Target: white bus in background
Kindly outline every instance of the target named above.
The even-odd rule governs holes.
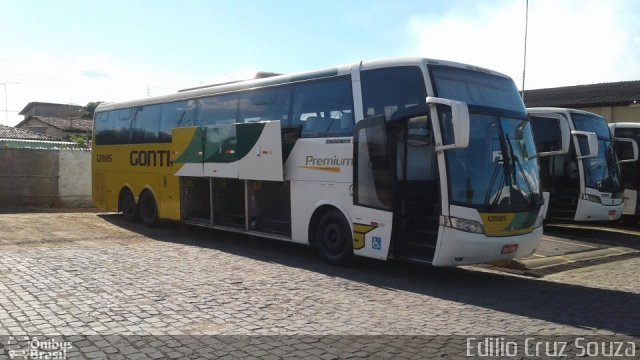
[[[605,119],[599,115],[579,110],[559,108],[528,108],[537,148],[540,155],[540,162],[543,193],[545,197],[545,214],[547,219],[579,221],[597,221],[616,220],[620,218],[624,207],[622,181],[618,159],[614,150],[612,137]]]
[[[485,69],[456,63],[418,58],[368,61],[306,73],[280,76],[201,88],[166,96],[114,104],[102,104],[96,109],[93,150],[93,203],[100,209],[122,212],[125,218],[152,224],[163,219],[311,245],[329,262],[340,263],[355,255],[385,260],[393,258],[444,266],[501,261],[532,254],[542,237],[541,195],[537,155],[525,108],[516,86],[508,76]]]
[[[608,124],[612,134],[619,143],[616,149],[619,157],[625,159],[620,161],[620,165],[623,179],[624,193],[624,200],[625,204],[623,212],[623,220],[634,223],[637,223],[640,218],[640,202],[638,198],[640,194],[640,175],[639,171],[640,163],[636,159],[638,145],[637,144],[640,140],[640,123],[627,122],[615,123]],[[625,160],[631,157],[635,157],[633,159]],[[625,139],[627,142],[620,141]]]

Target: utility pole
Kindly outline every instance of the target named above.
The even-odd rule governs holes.
[[[4,86],[5,98],[5,122],[8,123],[8,101],[7,86],[10,85],[16,85],[20,83],[18,82],[2,82],[4,83],[0,83],[0,85],[2,85]]]
[[[522,99],[524,102],[525,88],[525,83],[526,65],[527,43],[528,21],[528,5],[529,1],[527,0],[526,0],[525,7],[525,23],[524,44],[524,52],[523,69],[522,90]]]

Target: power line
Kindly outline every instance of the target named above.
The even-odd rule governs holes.
[[[5,121],[8,122],[8,116],[9,112],[8,107],[8,97],[7,86],[10,85],[14,85],[21,84],[18,82],[2,82],[4,83],[0,83],[0,85],[2,85],[4,86],[5,98]]]

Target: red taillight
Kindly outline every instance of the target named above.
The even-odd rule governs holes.
[[[516,252],[518,248],[518,244],[508,244],[503,246],[501,252],[502,254],[506,254]]]

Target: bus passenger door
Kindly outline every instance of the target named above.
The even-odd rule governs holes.
[[[530,120],[540,164],[540,171],[542,191],[544,200],[542,211],[543,217],[546,217],[550,202],[555,201],[562,196],[562,186],[565,180],[565,156],[569,153],[571,137],[571,131],[567,119],[563,116],[559,114],[546,114],[543,116],[535,113],[530,116]]]
[[[377,116],[359,121],[356,126],[354,141],[354,150],[353,199],[354,203],[352,220],[353,224],[353,246],[355,254],[378,259],[387,259],[391,240],[393,214],[392,210],[393,178],[392,168],[388,152],[386,123],[383,116]]]

